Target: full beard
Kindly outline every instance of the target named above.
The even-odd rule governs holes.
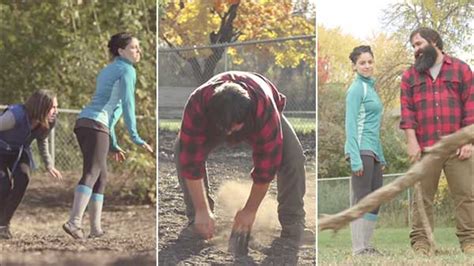
[[[426,47],[418,52],[415,56],[416,59],[414,65],[416,71],[420,73],[427,71],[430,68],[435,64],[437,57],[437,52],[433,45],[432,46],[431,44]]]

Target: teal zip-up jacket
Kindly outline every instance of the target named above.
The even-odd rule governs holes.
[[[94,120],[103,124],[109,129],[111,150],[116,151],[120,150],[114,128],[120,117],[123,113],[126,126],[133,142],[139,145],[145,144],[145,142],[139,135],[136,127],[135,104],[135,95],[136,73],[135,69],[130,61],[122,57],[116,57],[114,61],[101,70],[96,80],[96,90],[91,102],[79,113],[79,118],[86,118]]]
[[[383,108],[380,98],[374,88],[375,80],[372,78],[367,78],[357,74],[355,79],[349,88],[346,93],[345,134],[346,132],[345,153],[346,157],[350,158],[351,168],[352,172],[363,170],[363,166],[361,158],[361,151],[368,152],[372,152],[381,163],[381,164],[386,165],[380,138],[380,131]]]

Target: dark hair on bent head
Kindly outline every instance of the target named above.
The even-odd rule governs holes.
[[[33,93],[28,99],[24,105],[28,116],[31,123],[34,120],[38,121],[43,128],[49,128],[48,114],[53,106],[53,101],[56,95],[53,91],[41,89]]]
[[[121,32],[112,36],[108,43],[107,47],[108,47],[110,54],[114,57],[121,55],[117,52],[119,48],[124,49],[131,41],[133,37],[134,36],[130,33],[126,32]]]
[[[227,82],[216,87],[208,105],[208,115],[210,116],[210,120],[216,125],[219,130],[225,131],[231,129],[232,125],[236,123],[243,123],[251,108],[251,101],[248,92],[238,84],[231,82]]]
[[[410,44],[413,38],[416,34],[421,34],[419,35],[430,43],[433,42],[437,48],[438,47],[442,52],[443,48],[443,42],[438,32],[430,28],[426,27],[421,27],[417,29],[415,29],[410,35],[410,40],[409,38]]]
[[[355,65],[359,57],[362,53],[370,53],[373,58],[374,56],[370,46],[366,45],[362,45],[360,46],[355,47],[349,56],[349,58],[352,62]]]

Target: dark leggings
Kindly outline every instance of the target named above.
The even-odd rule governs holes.
[[[383,185],[383,178],[382,167],[381,163],[376,160],[373,156],[365,155],[361,155],[363,163],[363,176],[354,176],[353,174],[351,181],[352,189],[351,206],[359,202],[363,198]],[[369,213],[378,214],[379,210],[379,206],[373,210]]]
[[[30,170],[30,161],[28,155],[24,152],[12,174],[10,176],[11,169],[18,156],[16,155],[0,155],[0,226],[6,226],[10,224],[10,221],[19,205],[22,200],[29,182]]]
[[[109,149],[109,134],[105,132],[100,131],[90,128],[80,127],[75,129],[75,133],[83,156],[83,173],[79,184],[87,186],[93,189],[93,193],[103,194],[105,189],[107,178],[107,166],[106,162]]]

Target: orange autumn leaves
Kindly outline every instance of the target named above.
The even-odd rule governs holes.
[[[175,47],[182,47],[203,46],[212,44],[209,36],[213,32],[218,32],[222,22],[232,5],[237,5],[236,17],[233,23],[233,30],[237,37],[236,41],[241,42],[252,40],[265,40],[291,36],[310,35],[315,35],[315,27],[314,12],[308,12],[302,15],[294,15],[292,0],[270,1],[256,1],[222,0],[208,1],[202,0],[200,1],[185,1],[181,4],[173,2],[164,7],[165,13],[160,20],[160,38]],[[268,45],[262,44],[242,49],[252,49],[252,52],[261,56],[273,58],[277,66],[284,67],[297,67],[302,61],[315,66],[314,53],[308,51],[315,51],[315,42],[301,41],[290,41],[274,45]],[[210,49],[188,52],[183,55],[187,57],[208,57],[211,53]],[[234,64],[241,64],[244,60],[234,48],[229,48],[227,52],[231,57]]]

